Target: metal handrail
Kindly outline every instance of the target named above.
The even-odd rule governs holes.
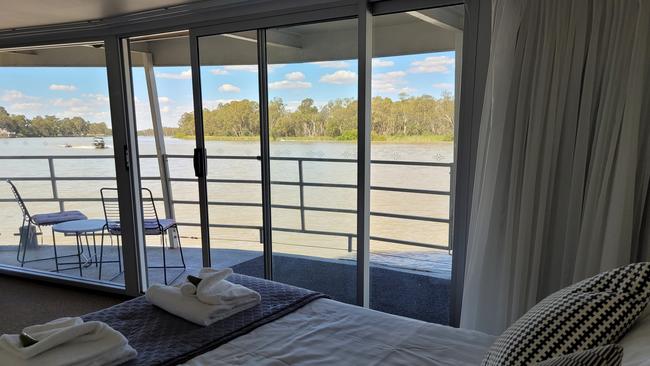
[[[298,181],[271,181],[271,185],[297,186],[299,190],[299,205],[271,204],[272,208],[300,210],[300,229],[277,227],[272,227],[274,231],[345,237],[348,243],[348,251],[352,251],[352,239],[356,237],[356,233],[352,233],[310,230],[306,228],[305,211],[312,211],[356,214],[357,210],[312,206],[305,206],[304,187],[357,189],[355,184],[305,182],[303,174],[304,162],[349,163],[356,163],[356,159],[321,158],[303,157],[271,157],[270,160],[283,161],[295,161],[298,165]],[[14,181],[50,181],[52,185],[52,198],[24,198],[23,202],[58,202],[60,210],[64,210],[65,202],[101,202],[101,198],[67,198],[58,196],[57,181],[113,181],[115,176],[88,177],[55,176],[54,160],[113,159],[113,155],[61,155],[57,156],[35,155],[32,156],[0,156],[0,160],[48,160],[49,176],[7,177],[0,177],[0,180],[10,179]],[[417,221],[445,223],[450,224],[451,218],[444,218],[370,211],[371,216]],[[433,167],[446,167],[453,170],[453,163],[386,160],[371,160],[371,164],[380,165],[418,166]],[[377,186],[371,186],[370,190],[445,196],[452,196],[450,191]],[[376,236],[370,236],[371,240],[443,250],[451,250],[451,241],[448,245],[424,243],[394,238],[388,238]],[[213,183],[248,184],[261,184],[261,180],[249,179],[222,179],[208,178],[206,182]],[[208,205],[217,206],[252,207],[262,207],[262,203],[242,202],[208,201]],[[217,224],[210,223],[209,227],[259,230],[261,242],[263,227],[252,225]],[[227,155],[208,155],[206,159],[223,160],[259,160],[257,156]],[[193,155],[171,154],[163,156],[168,159],[192,159]],[[193,200],[177,200],[173,199],[171,204],[180,204],[195,205],[201,202]],[[197,178],[175,178],[171,177],[169,182],[196,182]],[[178,226],[198,227],[201,223],[191,222],[178,222]],[[157,155],[140,155],[139,159],[158,159]],[[161,180],[159,176],[141,177],[141,180]],[[0,198],[0,202],[13,202],[13,199]],[[163,198],[154,198],[155,201],[164,202]]]

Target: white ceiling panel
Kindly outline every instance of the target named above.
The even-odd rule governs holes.
[[[0,0],[0,29],[8,29],[73,22],[88,21],[108,18],[130,13],[162,8],[199,1],[201,0],[18,0]]]

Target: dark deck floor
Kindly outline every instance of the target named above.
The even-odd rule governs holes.
[[[444,274],[450,258],[440,257],[441,266],[446,268],[441,271],[430,272],[410,270],[370,264],[370,307],[376,310],[435,323],[448,324],[449,319],[448,308],[450,285],[449,276]],[[336,300],[348,303],[355,303],[356,289],[356,264],[351,260],[331,260],[313,257],[276,254],[272,256],[274,280],[322,292]],[[235,272],[259,277],[263,277],[263,260],[259,252],[225,249],[212,249],[212,265],[217,268],[232,267]],[[183,248],[187,269],[169,269],[167,273],[170,282],[178,276],[182,279],[185,273],[196,273],[201,267],[201,250],[197,248]],[[102,279],[123,284],[123,276],[120,272],[117,263],[104,263],[102,267]],[[2,246],[0,250],[0,264],[16,265],[16,246]],[[45,245],[28,251],[26,260],[51,257],[53,253],[52,246]],[[146,251],[149,266],[162,264],[161,248],[154,247]],[[48,271],[55,271],[54,260],[44,260],[27,264],[24,267]],[[94,262],[87,267],[82,267],[82,278],[98,280],[99,266]],[[76,255],[63,260],[76,262],[60,268],[68,267],[73,268],[59,272],[69,276],[79,277]],[[178,249],[166,249],[166,257],[169,265],[181,265]],[[163,282],[163,269],[150,269],[148,273],[150,283]],[[118,247],[106,245],[104,251],[104,261],[116,260]],[[72,246],[58,245],[58,256],[76,254],[76,248]]]

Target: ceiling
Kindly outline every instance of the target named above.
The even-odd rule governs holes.
[[[103,19],[130,13],[162,8],[199,1],[201,0],[44,0],[0,0],[0,29],[10,29],[35,26]]]

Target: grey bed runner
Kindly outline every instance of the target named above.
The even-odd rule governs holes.
[[[183,362],[215,348],[235,338],[294,311],[316,299],[327,296],[319,293],[296,287],[243,275],[232,274],[227,280],[240,284],[256,291],[261,294],[261,304],[205,327],[186,321],[150,304],[143,296],[82,317],[86,321],[103,321],[124,335],[128,340],[130,345],[138,351],[138,357],[125,365],[173,365]]]

